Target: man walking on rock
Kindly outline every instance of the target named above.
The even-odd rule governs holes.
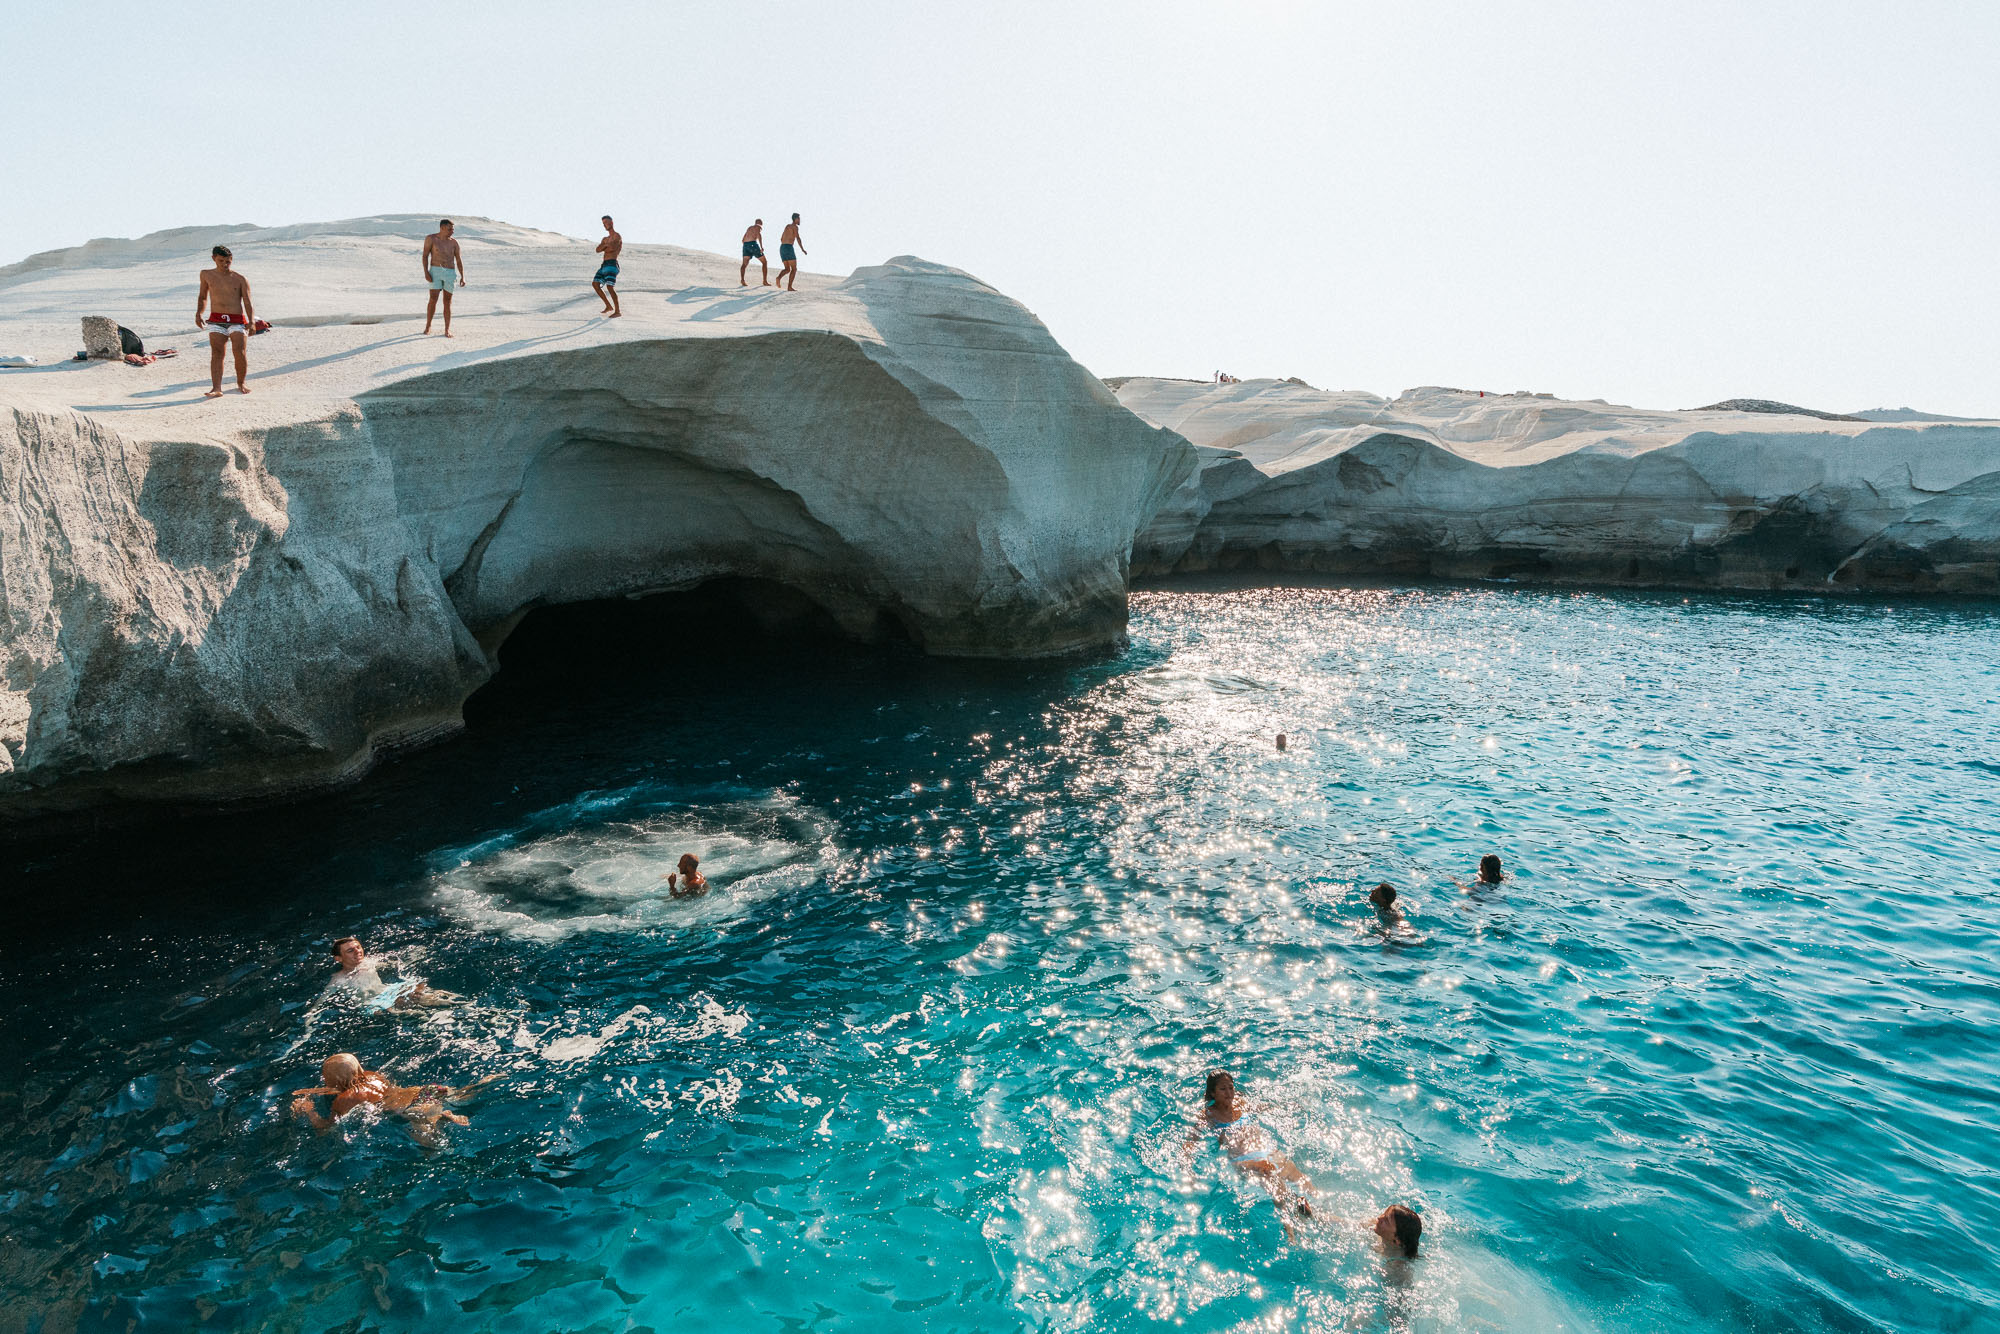
[[[208,334],[211,348],[210,364],[212,387],[203,397],[212,398],[221,396],[225,342],[233,348],[238,392],[248,395],[246,342],[254,317],[250,287],[245,277],[233,271],[233,257],[229,247],[218,245],[212,248],[213,268],[200,274],[196,313],[197,329]]]
[[[769,287],[768,264],[761,242],[763,224],[760,217],[746,231],[742,240],[742,259],[739,269],[739,286],[747,286],[747,265],[753,257],[759,262],[763,280],[761,284]]]
[[[794,212],[789,223],[781,233],[780,256],[783,266],[778,283],[779,288],[786,290],[795,290],[796,283],[798,254],[805,254],[800,227],[800,215]],[[790,275],[791,283],[787,288],[784,280]]]
[[[614,318],[621,314],[618,297],[615,286],[619,272],[618,258],[622,250],[622,236],[615,230],[611,215],[603,215],[601,219],[606,235],[595,249],[604,256],[592,282],[593,290],[604,304],[603,315]]]
[[[441,293],[443,301],[444,337],[451,338],[452,298],[457,286],[463,285],[465,278],[460,244],[454,237],[454,224],[448,218],[439,222],[439,230],[425,238],[422,260],[430,289],[426,315],[425,335],[429,335]]]

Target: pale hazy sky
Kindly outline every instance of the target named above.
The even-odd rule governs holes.
[[[608,210],[628,237],[731,252],[750,217],[804,213],[810,270],[841,272],[905,252],[967,268],[1025,303],[1096,373],[1297,375],[1321,386],[1392,392],[1419,384],[1535,390],[1669,408],[1755,395],[1837,410],[1908,404],[1946,413],[2000,415],[2000,2],[1775,3],[1114,3],[341,3],[322,5],[7,5],[0,26],[0,262],[87,239],[210,222],[277,224],[388,212],[483,215],[587,237]]]

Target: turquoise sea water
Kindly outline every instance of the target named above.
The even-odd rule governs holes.
[[[1128,652],[1094,661],[1006,668],[857,653],[634,654],[625,678],[502,696],[469,735],[311,805],[106,834],[13,863],[0,965],[0,1281],[6,1329],[1989,1330],[2000,1328],[2000,709],[2000,612],[1987,608],[1450,588],[1139,593]],[[1390,1263],[1332,1221],[1287,1242],[1269,1202],[1213,1149],[1182,1155],[1203,1072],[1231,1067],[1335,1216],[1411,1202],[1427,1220],[1423,1258]],[[285,1096],[339,1048],[410,1082],[508,1072],[437,1153],[365,1117],[320,1138],[285,1119]],[[345,932],[470,1003],[416,1018],[325,1005],[328,940]],[[696,903],[663,899],[660,878],[692,849],[717,889]],[[1383,924],[1363,896],[1381,878],[1402,887],[1405,920]],[[1489,849],[1514,871],[1498,888],[1463,888]]]

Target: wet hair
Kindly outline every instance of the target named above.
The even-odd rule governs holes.
[[[1503,878],[1502,863],[1498,855],[1489,853],[1482,857],[1479,863],[1479,874],[1481,879],[1490,882],[1497,882]]]
[[[446,218],[444,219],[440,219],[439,226],[442,227],[446,227],[455,226],[451,219]]]
[[[351,942],[357,945],[361,943],[356,936],[349,935],[337,939],[331,944],[330,952],[337,958],[343,946]]]
[[[691,853],[683,853],[679,859],[677,864],[683,874],[694,874],[699,865],[699,858]]]
[[[1205,1100],[1211,1104],[1218,1100],[1218,1087],[1226,1082],[1233,1091],[1234,1085],[1233,1075],[1229,1071],[1215,1070],[1208,1074],[1205,1087]]]
[[[1419,1243],[1422,1232],[1422,1219],[1414,1210],[1402,1205],[1392,1205],[1386,1210],[1392,1223],[1396,1238],[1406,1257],[1414,1258],[1418,1255]]]
[[[1381,882],[1370,891],[1369,897],[1370,901],[1382,907],[1390,906],[1395,901],[1397,894],[1395,887],[1387,882]]]
[[[211,257],[224,257],[233,258],[232,251],[226,246],[218,244],[212,248]]]

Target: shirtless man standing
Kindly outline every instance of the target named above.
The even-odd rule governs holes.
[[[355,1055],[342,1052],[324,1060],[321,1070],[323,1086],[294,1090],[291,1111],[321,1133],[333,1129],[340,1117],[359,1106],[371,1104],[406,1117],[414,1138],[428,1147],[437,1144],[437,1125],[445,1120],[461,1126],[469,1124],[467,1117],[447,1110],[445,1102],[462,1103],[471,1099],[480,1087],[500,1077],[498,1073],[486,1075],[468,1085],[455,1087],[433,1084],[408,1087],[394,1085],[378,1072],[365,1070]],[[319,1097],[332,1097],[331,1116],[322,1116],[316,1108]]]
[[[593,279],[592,286],[599,298],[605,302],[603,314],[616,318],[621,314],[615,285],[619,272],[618,257],[622,250],[622,237],[614,228],[611,215],[603,215],[601,220],[607,234],[595,249],[604,257]]]
[[[778,287],[788,290],[795,290],[797,271],[797,256],[806,252],[803,246],[800,228],[800,215],[795,211],[781,235],[780,256],[783,266],[778,283]],[[785,282],[787,274],[791,279],[791,286],[787,288]]]
[[[254,316],[250,287],[245,277],[233,271],[233,254],[226,246],[218,245],[211,250],[215,268],[201,272],[196,311],[197,329],[208,334],[211,347],[210,364],[212,387],[203,397],[212,398],[221,396],[225,342],[233,347],[238,393],[248,394],[246,341]]]
[[[444,321],[444,337],[451,337],[452,298],[455,288],[465,283],[461,246],[454,236],[454,225],[450,219],[442,219],[438,231],[426,237],[423,248],[422,262],[430,290],[427,307],[424,334],[429,335],[441,293],[443,299]]]
[[[747,286],[747,265],[752,257],[758,260],[763,277],[763,285],[769,286],[768,263],[761,242],[763,224],[760,217],[746,231],[742,239],[742,261],[739,267],[739,286]]]

